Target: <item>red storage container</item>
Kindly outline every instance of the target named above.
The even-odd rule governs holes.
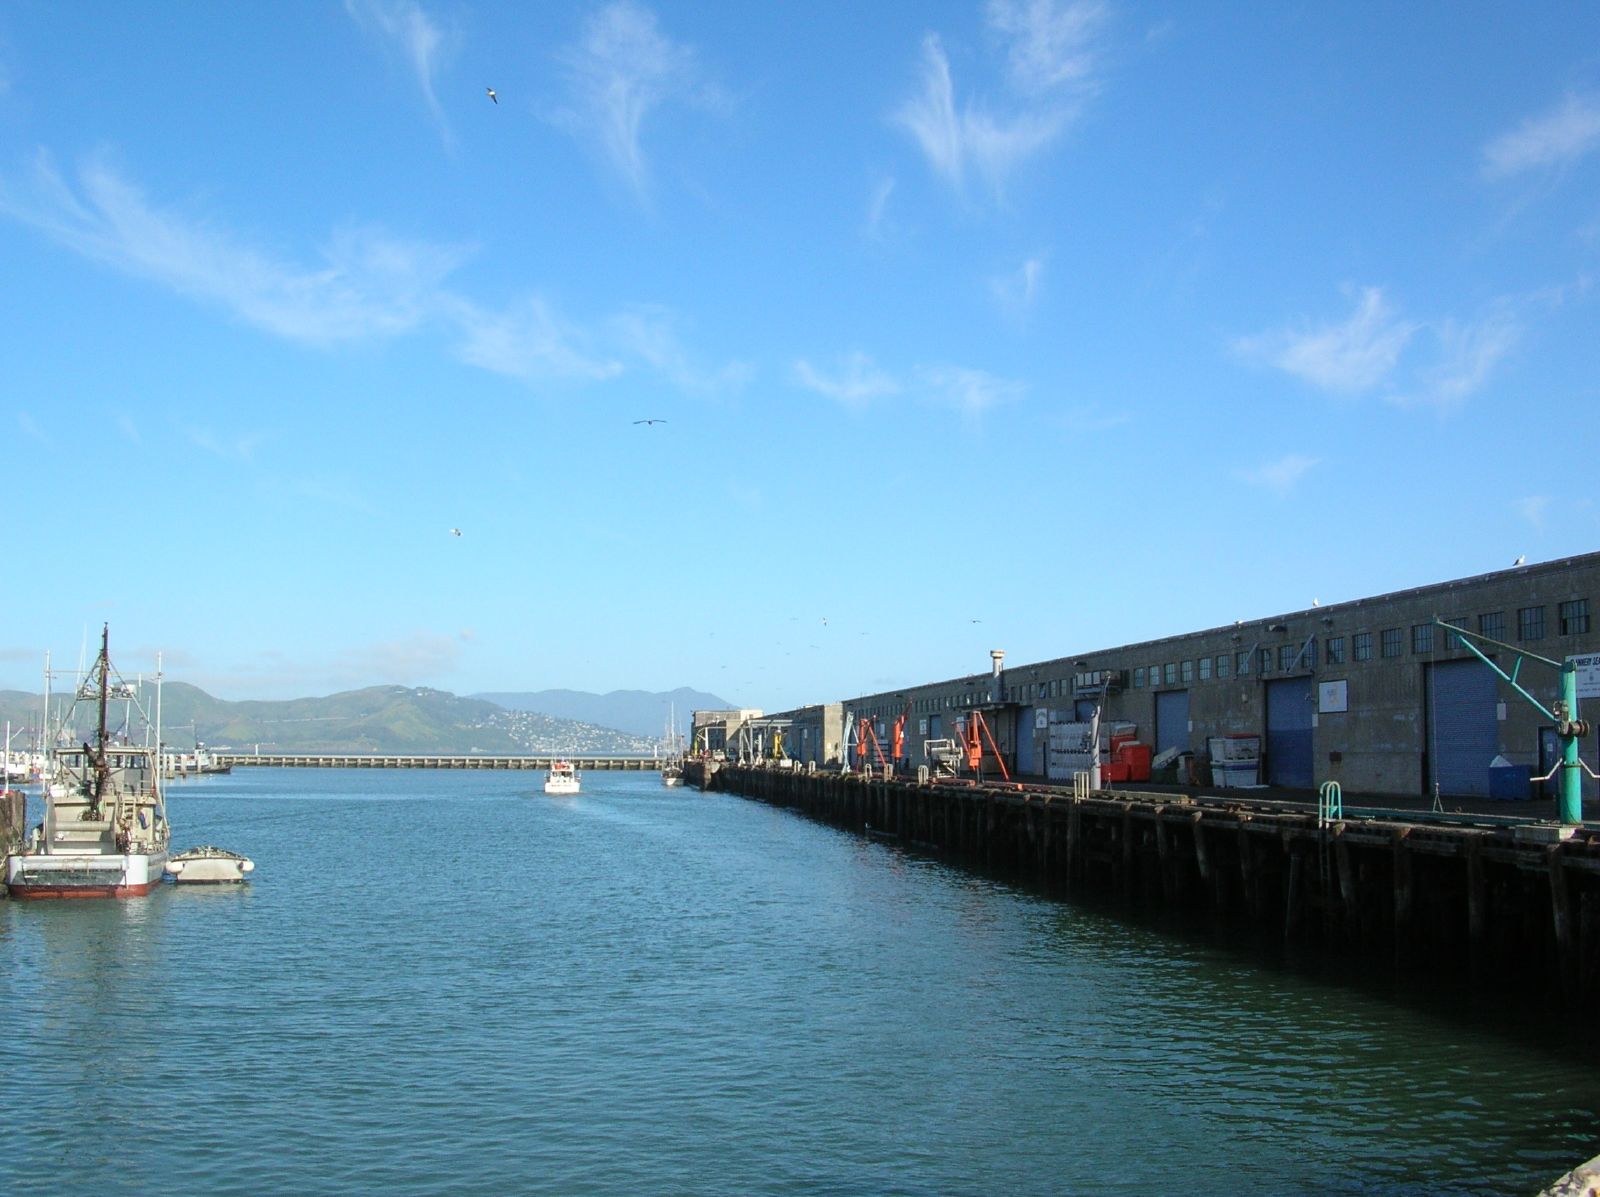
[[[1126,780],[1137,782],[1149,782],[1151,775],[1151,764],[1153,753],[1150,745],[1136,742],[1131,742],[1119,746],[1117,753],[1118,762],[1129,771]]]

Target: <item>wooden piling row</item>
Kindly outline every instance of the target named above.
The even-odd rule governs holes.
[[[1259,926],[1287,944],[1306,945],[1392,967],[1396,973],[1457,973],[1475,983],[1518,981],[1566,1005],[1592,1009],[1600,997],[1600,836],[1581,831],[1569,839],[1526,838],[1515,829],[1350,819],[1319,827],[1314,814],[1234,800],[1207,802],[1169,794],[1097,793],[1086,796],[1006,785],[928,784],[827,772],[691,763],[690,781],[801,811],[806,815],[989,869],[1015,872],[1049,888],[1114,895],[1133,905],[1192,912]]]

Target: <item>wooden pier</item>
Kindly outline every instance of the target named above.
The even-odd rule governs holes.
[[[1284,941],[1370,959],[1402,973],[1459,974],[1464,983],[1506,984],[1538,994],[1550,1005],[1591,1011],[1600,997],[1600,826],[1427,821],[1396,816],[1326,819],[1297,804],[1241,801],[1230,796],[1070,790],[951,782],[919,783],[903,778],[694,762],[685,773],[691,783],[801,810],[810,817],[984,866],[1026,873],[1047,885],[1122,897],[1147,908],[1206,910],[1231,921],[1254,924]]]
[[[557,760],[571,762],[578,770],[599,771],[659,771],[664,763],[654,757],[611,754],[569,754],[516,756],[416,754],[305,754],[216,752],[211,755],[218,765],[233,767],[263,766],[268,767],[517,770],[546,770]]]

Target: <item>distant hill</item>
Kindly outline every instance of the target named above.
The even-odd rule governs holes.
[[[182,682],[167,682],[162,689],[162,739],[171,746],[186,747],[198,741],[217,750],[250,751],[257,747],[274,752],[423,753],[648,753],[660,742],[665,726],[643,735],[536,712],[511,710],[491,702],[430,689],[384,686],[297,700],[226,702]],[[14,749],[26,747],[39,720],[43,697],[16,691],[0,691],[0,723],[11,720]],[[92,734],[90,704],[80,704],[79,738]],[[124,719],[123,703],[112,703],[113,731]]]
[[[557,689],[534,692],[498,692],[473,694],[471,698],[488,701],[511,711],[536,712],[557,718],[575,720],[594,725],[613,728],[636,735],[660,738],[665,734],[670,710],[675,707],[680,729],[686,729],[691,711],[732,709],[732,704],[714,695],[686,687],[667,692],[649,692],[637,690],[618,690],[603,694]]]

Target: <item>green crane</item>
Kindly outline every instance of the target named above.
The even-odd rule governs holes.
[[[1572,661],[1556,661],[1455,626],[1435,617],[1434,625],[1454,634],[1461,645],[1480,659],[1519,694],[1554,723],[1561,745],[1559,806],[1560,822],[1568,826],[1582,823],[1581,770],[1588,770],[1591,776],[1596,776],[1581,760],[1579,754],[1580,742],[1591,733],[1592,725],[1579,717],[1576,666]],[[1524,659],[1540,662],[1558,669],[1560,677],[1560,696],[1553,708],[1548,708],[1518,681]],[[1509,674],[1481,651],[1473,641],[1508,650],[1517,658]]]

